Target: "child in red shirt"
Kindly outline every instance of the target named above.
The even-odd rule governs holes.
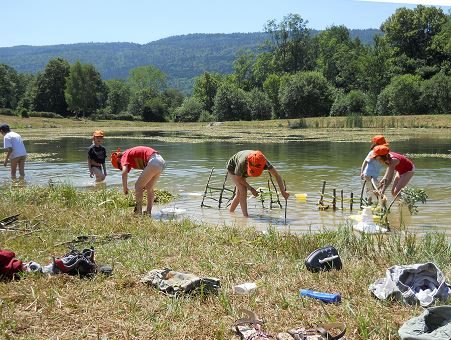
[[[152,148],[143,146],[139,146],[128,149],[122,153],[120,150],[111,154],[111,162],[114,167],[122,171],[122,183],[124,194],[128,195],[128,174],[131,169],[141,169],[143,170],[135,184],[135,188],[136,206],[135,213],[140,214],[142,213],[143,190],[147,190],[148,201],[147,206],[147,212],[150,216],[154,199],[154,186],[166,166],[166,163],[160,154]]]

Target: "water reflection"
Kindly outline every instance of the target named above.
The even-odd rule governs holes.
[[[132,139],[118,135],[111,139],[105,138],[105,147],[109,153],[119,147],[123,150],[138,145],[148,145],[160,151],[167,162],[167,167],[157,186],[181,195],[173,205],[187,210],[184,216],[199,222],[217,225],[252,225],[265,230],[270,225],[282,229],[288,228],[293,231],[303,231],[333,228],[342,223],[350,215],[350,211],[319,211],[316,205],[323,180],[327,180],[326,193],[332,194],[332,189],[343,190],[345,198],[349,198],[352,192],[356,198],[360,195],[361,183],[359,176],[360,166],[369,149],[369,143],[343,143],[303,141],[280,144],[231,143],[209,142],[192,144],[188,143],[167,143],[146,139],[140,141],[139,136],[150,137],[144,133],[134,133]],[[293,197],[289,199],[287,209],[287,225],[284,224],[284,209],[274,209],[270,211],[262,208],[259,200],[249,201],[249,212],[252,218],[244,219],[238,207],[236,214],[231,214],[225,209],[200,208],[202,197],[211,168],[216,168],[213,178],[221,187],[225,174],[225,165],[230,156],[241,149],[261,149],[282,175],[286,182],[288,191],[292,193],[307,193],[308,197],[306,202],[296,201]],[[69,183],[77,187],[95,188],[94,180],[90,178],[86,160],[88,148],[91,142],[89,135],[85,138],[63,138],[58,140],[26,142],[27,151],[31,154],[26,164],[26,177],[29,184],[47,185],[50,180]],[[408,212],[402,211],[402,221],[399,220],[400,212],[396,204],[392,209],[391,222],[396,226],[403,222],[410,228],[418,232],[430,231],[432,229],[445,230],[451,234],[451,174],[451,160],[442,158],[419,158],[414,160],[416,172],[411,182],[412,186],[424,188],[429,196],[427,204],[419,206],[420,215],[410,216]],[[449,141],[441,139],[423,139],[400,143],[391,143],[392,149],[402,153],[432,153],[447,154],[451,146]],[[108,165],[108,175],[105,183],[99,186],[121,186],[120,172]],[[266,174],[260,177],[248,179],[253,187],[266,187],[268,178]],[[9,171],[1,171],[0,176],[1,182],[9,182]],[[139,172],[131,171],[130,178],[131,183],[138,177]],[[155,217],[159,218],[158,211],[161,207],[155,206]],[[233,188],[230,180],[227,187]]]

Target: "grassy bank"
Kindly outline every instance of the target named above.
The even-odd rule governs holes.
[[[252,132],[252,141],[270,143],[276,143],[307,140],[362,141],[368,141],[368,136],[384,133],[390,141],[400,141],[418,137],[430,137],[451,138],[451,115],[427,115],[429,116],[371,117],[356,118],[342,117],[331,117],[243,122],[205,123],[153,123],[122,121],[99,121],[64,119],[36,118],[24,118],[5,116],[0,116],[0,120],[8,123],[28,140],[47,138],[51,139],[74,136],[89,136],[95,129],[105,129],[108,139],[129,134],[135,131],[152,131],[159,132],[157,136],[145,137],[163,141],[202,142],[207,141],[241,142],[249,141],[249,132]],[[146,139],[140,136],[139,140]]]
[[[451,275],[451,246],[444,235],[434,233],[421,238],[406,232],[393,233],[383,236],[359,236],[344,226],[335,231],[302,235],[282,234],[270,228],[265,234],[252,229],[221,227],[194,224],[186,220],[179,222],[163,222],[152,220],[145,216],[134,217],[127,201],[116,191],[79,191],[67,186],[52,187],[2,188],[0,199],[0,218],[20,213],[22,231],[0,232],[0,247],[14,250],[19,258],[46,264],[51,261],[50,255],[62,256],[68,249],[58,243],[84,235],[105,236],[114,233],[132,233],[132,239],[92,244],[96,249],[98,262],[111,264],[115,270],[113,276],[84,280],[68,276],[47,277],[39,275],[27,275],[19,281],[0,283],[0,338],[49,338],[72,339],[78,338],[229,339],[232,334],[229,330],[240,308],[251,309],[267,321],[265,328],[273,334],[296,326],[307,326],[326,321],[346,321],[348,339],[383,339],[396,338],[398,328],[406,320],[421,313],[422,308],[395,302],[382,302],[372,297],[368,291],[368,285],[384,275],[386,269],[391,265],[433,261],[445,272],[448,279]],[[139,284],[140,277],[151,269],[163,267],[221,279],[222,287],[218,295],[202,296],[174,299],[161,295],[155,289]],[[344,265],[343,270],[312,274],[304,268],[303,260],[312,250],[325,245],[334,245],[339,249]],[[338,305],[325,305],[315,300],[298,298],[298,291],[302,288],[341,293],[343,302]],[[252,295],[232,295],[231,286],[248,281],[258,282],[259,287]]]

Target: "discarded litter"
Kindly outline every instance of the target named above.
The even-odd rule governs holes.
[[[303,297],[309,297],[317,299],[326,303],[337,303],[341,302],[341,295],[338,293],[327,293],[310,290],[302,289],[300,291],[300,296]]]
[[[257,286],[256,284],[251,282],[247,282],[233,287],[233,292],[237,294],[245,294],[249,293],[253,291],[257,288]]]
[[[160,212],[162,215],[171,216],[176,216],[184,214],[186,211],[185,209],[177,208],[164,208],[160,210]]]
[[[296,200],[301,201],[306,201],[307,199],[307,194],[305,193],[298,193],[300,194],[295,194],[295,196]]]

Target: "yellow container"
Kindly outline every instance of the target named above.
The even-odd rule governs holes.
[[[307,194],[305,193],[298,193],[300,194],[295,194],[295,196],[296,200],[305,201],[307,200]]]

